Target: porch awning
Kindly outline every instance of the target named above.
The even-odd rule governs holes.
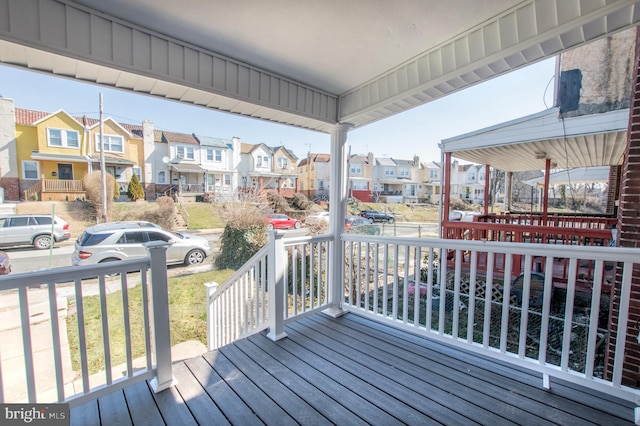
[[[206,169],[205,169],[200,166],[196,164],[185,164],[177,163],[175,164],[171,164],[171,165],[175,171],[183,173],[202,173],[206,172]]]
[[[548,110],[466,134],[443,140],[440,145],[444,152],[449,152],[454,157],[478,164],[486,164],[501,170],[510,171],[541,170],[545,168],[545,159],[551,159],[552,167],[569,168],[604,166],[622,164],[629,118],[629,110],[625,109],[603,113],[564,118],[560,118],[559,109],[554,107]]]
[[[602,167],[580,168],[557,171],[559,172],[550,173],[549,178],[550,184],[589,183],[594,182],[607,182],[609,179],[610,166],[604,166]],[[544,186],[544,176],[527,180],[522,183],[532,186]]]
[[[116,157],[109,156],[105,155],[105,165],[111,165],[129,167],[135,165],[135,163],[127,159]],[[90,157],[90,161],[93,163],[100,163],[100,159],[99,155],[94,157]]]
[[[73,162],[87,163],[91,160],[84,156],[69,155],[53,154],[42,153],[35,151],[31,153],[31,158],[34,160],[54,161]]]
[[[379,181],[379,182],[383,184],[417,184],[420,182],[410,180],[408,179],[383,179]]]

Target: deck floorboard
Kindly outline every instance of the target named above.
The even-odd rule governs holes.
[[[71,409],[71,424],[130,424],[137,425],[156,424],[311,425],[343,424],[356,425],[430,424],[465,425],[550,424],[573,425],[603,424],[616,425],[633,424],[633,404],[555,379],[550,390],[543,389],[541,374],[462,350],[353,314],[332,318],[318,313],[286,325],[287,338],[274,343],[260,333],[198,357],[175,363],[173,370],[178,384],[155,395],[147,382],[139,382]]]

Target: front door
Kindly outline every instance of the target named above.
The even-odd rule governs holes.
[[[73,180],[73,172],[72,165],[70,164],[58,164],[58,178],[61,180]]]

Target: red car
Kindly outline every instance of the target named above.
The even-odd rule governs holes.
[[[10,273],[11,271],[11,263],[9,257],[7,253],[3,251],[0,251],[0,275],[5,275]]]
[[[300,220],[292,218],[286,215],[282,214],[266,214],[267,228],[268,230],[277,229],[291,229],[293,228],[298,229],[302,226],[302,222]]]

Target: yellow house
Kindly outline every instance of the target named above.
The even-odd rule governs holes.
[[[28,110],[16,108],[16,143],[17,165],[21,190],[25,199],[38,200],[67,200],[85,197],[81,181],[88,171],[89,165],[86,155],[86,137],[84,127],[82,123],[62,110],[52,113]]]
[[[52,113],[15,108],[16,153],[21,195],[26,200],[54,200],[65,201],[86,198],[82,180],[87,174],[100,169],[100,146],[99,141],[100,129],[99,120],[73,117],[62,110]],[[144,147],[141,135],[142,130],[133,125],[128,129],[108,117],[103,123],[103,137],[105,149],[105,170],[114,176],[121,188],[125,190],[134,172],[143,181],[143,171],[139,164],[144,165]]]
[[[141,134],[142,129],[138,126],[122,125],[111,118],[103,120],[103,130],[105,170],[114,177],[121,190],[125,192],[134,172],[144,187],[144,146]],[[90,170],[95,171],[100,170],[100,146],[99,141],[100,129],[99,120],[91,119],[88,123],[87,136],[88,146],[87,157],[90,163]]]

